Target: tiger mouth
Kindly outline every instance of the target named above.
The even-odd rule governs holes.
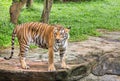
[[[62,44],[61,42],[56,44],[59,46],[63,45]]]

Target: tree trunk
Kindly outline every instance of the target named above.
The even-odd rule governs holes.
[[[31,7],[31,6],[33,2],[33,0],[27,0],[26,6],[27,8]]]
[[[60,2],[63,2],[65,0],[60,0]]]
[[[68,0],[60,0],[60,2],[66,2]]]
[[[41,18],[41,22],[48,23],[49,23],[49,17],[52,5],[53,1],[54,0],[44,0],[44,7]]]
[[[16,0],[13,0],[12,5],[10,7],[10,12],[9,10],[10,16],[10,22],[14,23],[12,24],[17,24],[19,15],[22,7],[23,7],[27,0],[18,0],[20,1]]]

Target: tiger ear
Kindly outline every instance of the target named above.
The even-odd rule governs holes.
[[[66,31],[69,32],[71,29],[70,25],[67,29],[66,27]]]
[[[71,28],[71,26],[68,26],[70,27],[66,28],[70,30]]]

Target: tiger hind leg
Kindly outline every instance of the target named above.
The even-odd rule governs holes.
[[[20,45],[20,49],[19,58],[21,65],[22,68],[25,69],[29,69],[30,68],[26,63],[26,53],[28,49],[29,46],[25,45]]]
[[[25,60],[27,59],[25,57],[19,56],[20,64],[21,62],[21,67],[24,69],[29,69],[30,67],[26,64]]]

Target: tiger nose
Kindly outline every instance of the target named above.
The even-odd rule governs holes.
[[[56,42],[59,43],[60,43],[60,39],[56,39]]]

